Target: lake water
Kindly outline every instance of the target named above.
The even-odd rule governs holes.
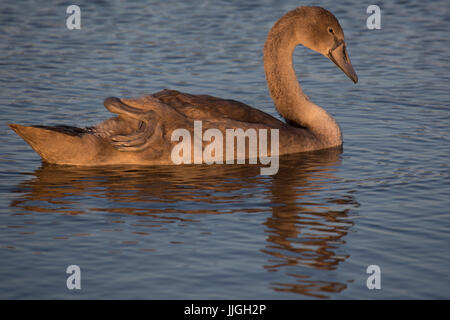
[[[81,9],[81,30],[66,29],[68,1],[2,1],[0,5],[0,123],[0,299],[120,298],[125,299],[383,299],[450,298],[450,182],[449,177],[450,129],[450,7],[448,1],[377,1],[382,13],[380,31],[366,28],[368,1],[314,1],[337,15],[345,32],[349,53],[360,82],[355,86],[333,63],[301,46],[295,51],[294,64],[304,90],[315,103],[326,108],[340,123],[345,141],[343,149],[282,157],[278,175],[262,176],[257,165],[91,168],[58,167],[42,164],[38,155],[8,127],[6,123],[90,126],[111,116],[102,104],[107,96],[132,97],[169,88],[191,93],[206,94],[238,100],[277,116],[267,91],[262,62],[262,47],[271,25],[287,11],[312,1],[155,1],[130,3],[118,1],[77,1]],[[81,270],[81,290],[67,290],[67,266],[78,265]],[[379,265],[381,273],[381,290],[367,289],[368,265]]]

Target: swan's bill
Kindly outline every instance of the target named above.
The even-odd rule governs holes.
[[[336,64],[354,83],[358,83],[358,77],[352,66],[349,56],[347,52],[345,43],[343,41],[340,45],[329,51],[328,55],[328,58]]]

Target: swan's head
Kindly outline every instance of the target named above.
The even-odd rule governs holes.
[[[322,54],[332,61],[355,83],[357,83],[358,78],[354,70],[349,57],[344,39],[344,33],[336,17],[330,12],[320,7],[299,7],[286,15],[292,14],[295,19],[295,26],[298,42],[309,48]]]

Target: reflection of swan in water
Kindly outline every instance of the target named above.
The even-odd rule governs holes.
[[[289,12],[276,22],[269,33],[264,48],[264,66],[270,94],[278,111],[286,121],[285,123],[265,113],[239,102],[203,95],[192,95],[179,92],[166,90],[136,99],[107,98],[104,104],[108,110],[119,115],[106,121],[95,127],[83,129],[65,126],[54,127],[42,126],[27,127],[15,124],[9,125],[48,163],[82,165],[127,164],[172,164],[170,154],[176,142],[171,141],[171,134],[175,129],[182,128],[189,130],[192,136],[194,120],[202,120],[204,129],[215,128],[224,133],[227,128],[256,129],[279,129],[279,155],[336,147],[342,145],[342,138],[339,126],[332,116],[322,108],[312,103],[302,91],[292,64],[292,56],[296,45],[301,44],[326,56],[356,83],[357,78],[347,53],[344,34],[338,21],[329,11],[319,7],[300,7]]]
[[[337,154],[329,152],[316,152],[297,164],[298,169],[291,171],[281,167],[270,186],[271,202],[284,204],[272,207],[272,214],[265,223],[268,235],[266,245],[262,251],[270,256],[267,263],[264,267],[270,271],[283,271],[290,276],[289,281],[274,281],[271,285],[275,291],[298,293],[319,298],[326,298],[331,293],[337,293],[346,289],[348,279],[343,280],[339,277],[327,281],[330,277],[318,277],[317,270],[330,271],[338,269],[340,263],[350,257],[341,247],[345,247],[344,238],[354,223],[351,218],[351,211],[359,206],[353,195],[349,193],[335,192],[331,191],[335,178],[333,164],[338,162]],[[323,157],[323,161],[319,161],[319,157]]]
[[[208,221],[202,215],[236,214],[236,220],[241,216],[263,217],[264,231],[265,236],[256,244],[255,255],[260,255],[261,250],[264,254],[261,264],[266,270],[273,272],[274,277],[267,276],[267,286],[277,290],[321,297],[345,290],[347,283],[339,274],[340,263],[348,258],[344,240],[353,224],[351,213],[358,205],[351,193],[347,191],[331,190],[336,180],[335,170],[339,165],[340,148],[307,153],[288,155],[280,159],[280,168],[277,175],[269,177],[259,175],[259,168],[253,165],[181,166],[159,167],[73,167],[67,168],[45,164],[34,173],[35,177],[20,184],[17,188],[18,196],[11,203],[12,211],[34,215],[47,214],[84,214],[93,219],[106,219],[101,228],[114,229],[120,226],[112,221],[130,222],[126,229],[132,233],[155,232],[169,228],[177,228],[177,223],[195,227],[196,221]],[[59,236],[71,237],[70,219],[63,219],[69,226],[60,225]],[[94,226],[83,225],[83,232],[95,234],[101,238],[103,232]],[[162,233],[181,235],[170,240],[181,243],[184,239],[179,232]],[[209,231],[212,238],[219,232],[212,227]],[[150,234],[142,243],[152,243]],[[128,219],[128,215],[138,216],[139,223],[133,218]],[[221,229],[227,229],[225,221]],[[205,235],[207,243],[209,235]],[[152,251],[145,253],[151,255]]]

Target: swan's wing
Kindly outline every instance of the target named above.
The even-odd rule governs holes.
[[[154,94],[134,99],[107,98],[104,102],[105,107],[111,112],[120,116],[110,119],[95,128],[100,132],[106,132],[113,146],[122,151],[139,151],[159,142],[154,140],[161,137],[160,131],[163,123],[169,125],[176,122],[185,124],[190,123],[194,120],[209,120],[224,121],[228,119],[243,122],[247,125],[255,124],[278,128],[286,125],[272,116],[238,101],[223,99],[207,95],[193,95],[171,90],[164,90]]]
[[[138,99],[121,99],[113,97],[108,97],[104,102],[105,107],[111,112],[119,115],[119,117],[112,118],[95,127],[96,132],[101,133],[109,138],[112,145],[120,151],[139,151],[151,146],[156,138],[155,131],[157,131],[157,124],[160,117],[154,109],[155,101],[152,97],[142,97]]]
[[[251,107],[245,104],[234,100],[224,99],[207,95],[194,95],[166,89],[151,95],[166,105],[171,107],[187,118],[199,120],[216,119],[230,119],[250,123],[264,124],[271,126],[279,127],[283,122],[266,113]]]

